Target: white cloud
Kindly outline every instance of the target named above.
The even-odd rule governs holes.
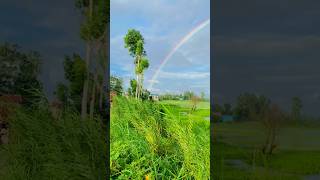
[[[196,79],[209,78],[210,76],[210,72],[168,72],[162,71],[159,73],[159,77],[161,78],[172,79]]]
[[[158,84],[160,82],[157,80],[148,80],[149,84],[150,83]]]

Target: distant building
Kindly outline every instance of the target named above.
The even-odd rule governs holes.
[[[150,94],[149,96],[149,100],[158,101],[159,101],[159,95],[157,94]]]

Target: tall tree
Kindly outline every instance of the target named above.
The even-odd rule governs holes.
[[[81,27],[81,38],[87,42],[86,49],[86,58],[85,60],[87,69],[89,70],[92,56],[92,52],[93,44],[98,42],[102,39],[106,40],[105,36],[107,28],[107,24],[109,21],[109,1],[103,0],[76,0],[76,7],[80,9],[85,17],[85,20]],[[88,77],[90,72],[87,70],[87,77],[84,82],[82,96],[81,111],[81,115],[82,119],[85,119],[87,115],[89,81]],[[93,83],[93,86],[97,86],[96,83]],[[93,90],[96,87],[92,87]]]
[[[125,46],[128,50],[130,55],[135,58],[134,59],[135,69],[136,79],[137,85],[135,93],[136,98],[139,99],[142,93],[143,89],[143,78],[144,70],[148,68],[149,67],[149,63],[147,58],[146,57],[146,53],[144,49],[144,39],[142,35],[141,35],[139,31],[133,29],[129,29],[128,32],[124,38]]]

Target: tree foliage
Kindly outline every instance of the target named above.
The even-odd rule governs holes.
[[[82,88],[86,77],[87,71],[85,63],[83,59],[77,54],[73,54],[73,56],[72,57],[68,56],[65,57],[64,64],[64,72],[65,78],[68,82],[67,81],[67,85],[60,83],[58,84],[56,89],[55,94],[60,101],[72,105],[78,109],[80,109],[81,105]]]
[[[259,120],[260,117],[264,115],[270,104],[270,100],[264,96],[258,96],[254,94],[246,93],[242,94],[237,98],[237,100],[236,105],[234,110],[234,114],[236,115],[239,120]]]
[[[116,91],[117,95],[121,95],[123,92],[123,80],[121,78],[111,75],[110,78],[110,92],[114,91],[115,93]]]
[[[40,72],[40,56],[38,52],[32,51],[26,52],[22,52],[17,45],[5,43],[5,44],[0,46],[0,94],[17,94],[22,96],[26,104],[30,104],[37,98],[33,92],[34,91],[42,91],[42,83],[38,80],[38,76]]]
[[[142,55],[146,55],[146,53],[143,48],[144,40],[144,39],[140,32],[134,29],[129,29],[128,32],[124,38],[125,46],[125,48],[127,48],[129,52],[130,56],[135,57],[137,53],[141,53]],[[135,63],[136,65],[136,62]]]
[[[135,91],[136,95],[135,95],[137,99],[140,99],[140,96],[142,96],[144,90],[143,89],[143,82],[144,70],[146,70],[149,66],[149,62],[147,58],[146,57],[146,53],[144,49],[144,39],[142,35],[141,35],[139,31],[133,29],[129,29],[125,37],[124,38],[125,48],[127,48],[131,56],[134,57],[135,70],[137,86]]]
[[[80,34],[80,35],[84,40],[88,41],[92,41],[101,38],[106,31],[107,23],[109,23],[110,12],[109,9],[110,5],[110,1],[102,0],[77,0],[76,3],[76,7],[81,10],[82,14],[86,17],[87,17],[86,21],[81,25]],[[92,1],[92,9],[90,9],[90,1]]]

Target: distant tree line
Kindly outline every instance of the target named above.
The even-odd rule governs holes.
[[[232,115],[239,121],[253,121],[257,120],[263,116],[266,111],[271,107],[272,103],[270,99],[262,95],[258,95],[251,93],[244,93],[239,95],[234,105],[234,108],[231,104],[227,103],[226,103],[222,105],[218,104],[214,104],[214,112],[219,113],[223,115]],[[297,97],[293,97],[292,99],[291,106],[291,112],[287,113],[282,112],[286,115],[286,119],[290,119],[293,121],[300,121],[302,118],[302,103],[301,99]]]
[[[111,75],[110,78],[110,91],[115,93],[116,95],[121,96],[127,96],[136,98],[137,84],[137,83],[136,79],[131,79],[130,82],[130,87],[125,91],[123,86],[123,82],[122,78],[114,75]],[[142,88],[139,97],[139,99],[144,100],[148,100],[150,95],[150,92],[147,90]]]
[[[207,101],[209,100],[205,98],[205,93],[203,92],[200,93],[200,97],[197,96],[196,93],[195,93],[191,91],[185,91],[184,93],[178,94],[171,93],[167,93],[160,95],[160,100],[191,100],[195,97],[198,97],[199,100],[203,101]]]

